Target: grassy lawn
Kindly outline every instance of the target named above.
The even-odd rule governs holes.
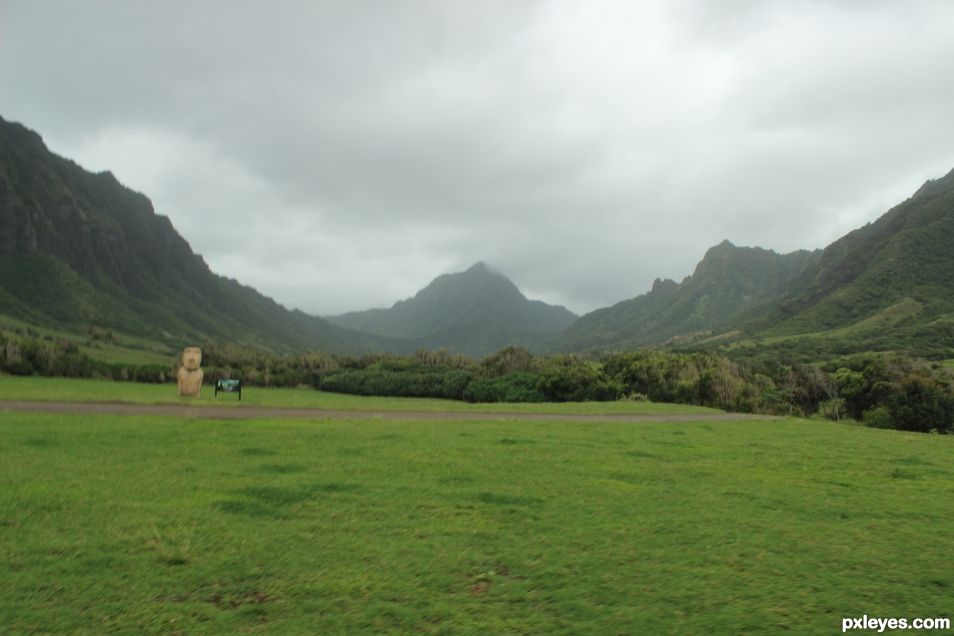
[[[665,424],[593,424],[538,422],[224,421],[0,413],[0,633],[128,633],[178,633],[677,634],[762,632],[837,633],[843,616],[950,617],[954,574],[954,439],[809,421]]]
[[[491,412],[591,414],[639,414],[720,413],[717,409],[687,405],[629,401],[607,402],[522,404],[472,404],[460,401],[424,398],[397,398],[356,396],[322,392],[309,388],[290,389],[249,387],[243,390],[242,401],[234,394],[220,394],[217,398],[213,397],[213,387],[204,385],[201,397],[196,400],[178,398],[175,384],[162,385],[80,379],[23,377],[0,374],[0,400],[75,401],[118,401],[147,404],[172,403],[185,403],[200,406],[252,406],[318,408],[338,410],[372,410],[436,412]]]

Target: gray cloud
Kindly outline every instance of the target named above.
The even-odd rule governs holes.
[[[643,293],[657,276],[683,278],[708,247],[723,239],[782,250],[819,247],[884,212],[926,180],[954,168],[954,83],[954,6],[947,2],[708,2],[685,0],[663,3],[482,2],[214,3],[6,1],[0,10],[0,114],[38,130],[53,149],[94,170],[110,169],[125,183],[146,193],[216,271],[239,279],[290,306],[321,314],[391,304],[440,274],[485,259],[513,278],[528,294],[584,311]]]

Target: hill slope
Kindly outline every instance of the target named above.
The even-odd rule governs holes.
[[[564,329],[576,319],[576,315],[565,308],[527,299],[511,281],[483,263],[477,263],[465,272],[441,275],[411,298],[398,302],[390,308],[355,312],[327,318],[336,325],[392,338],[397,338],[430,348],[447,347],[467,355],[481,356],[512,344],[534,348]]]
[[[749,309],[778,296],[786,284],[819,258],[819,252],[798,251],[783,255],[760,248],[738,247],[725,241],[708,250],[692,275],[678,283],[671,280],[656,280],[649,293],[585,315],[567,329],[555,346],[560,350],[568,351],[624,349],[664,343],[671,338],[720,329],[732,324]]]
[[[789,285],[776,303],[761,316],[753,315],[747,330],[766,337],[834,332],[848,349],[927,348],[954,347],[954,180],[953,169],[945,177],[927,182],[911,197],[890,210],[878,219],[846,235],[825,248],[820,257]]]
[[[216,275],[175,230],[167,217],[156,214],[148,198],[121,185],[109,172],[94,174],[50,152],[36,133],[0,117],[0,313],[35,323],[84,330],[92,324],[157,339],[172,344],[224,340],[279,349],[318,348],[347,354],[382,349],[379,339],[341,329],[319,318],[289,310],[239,282]]]

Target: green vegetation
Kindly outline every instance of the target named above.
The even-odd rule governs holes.
[[[121,185],[109,172],[93,174],[50,152],[36,133],[0,118],[0,189],[4,194],[4,205],[0,206],[0,224],[7,239],[0,244],[0,314],[43,326],[83,334],[92,326],[126,333],[175,346],[226,339],[250,347],[289,352],[317,348],[346,354],[385,350],[388,341],[337,327],[320,318],[289,310],[236,281],[214,274],[164,216],[156,214],[148,198]]]
[[[81,354],[94,360],[113,365],[141,366],[160,365],[168,367],[174,365],[180,353],[162,343],[133,336],[110,329],[91,327],[83,334],[41,327],[27,322],[0,315],[0,343],[30,339],[43,341],[46,345],[54,345],[77,350]]]
[[[709,250],[692,275],[681,283],[657,281],[649,293],[585,315],[572,325],[552,347],[564,351],[616,351],[648,346],[685,350],[721,350],[737,359],[754,357],[796,359],[805,363],[865,351],[894,351],[927,358],[948,358],[954,346],[954,262],[950,246],[954,241],[954,170],[945,177],[926,183],[915,195],[890,210],[878,220],[844,236],[820,252],[797,252],[783,256],[757,248],[740,248],[725,242]]]
[[[762,248],[739,247],[725,241],[708,250],[692,275],[678,284],[671,280],[656,280],[648,293],[587,314],[568,328],[561,338],[552,343],[554,348],[561,351],[609,351],[631,349],[668,342],[675,346],[686,340],[695,341],[698,337],[737,323],[741,316],[761,303],[778,297],[785,284],[800,274],[820,257],[820,252],[798,251],[783,255]]]
[[[484,402],[523,402],[610,401],[625,398],[707,406],[733,411],[809,416],[818,413],[835,420],[847,417],[862,421],[867,410],[885,406],[891,427],[925,432],[954,433],[954,376],[941,364],[899,356],[854,356],[817,364],[782,364],[775,360],[742,363],[708,352],[689,354],[647,351],[606,355],[598,361],[587,361],[571,356],[535,357],[525,350],[510,347],[477,363],[440,352],[420,352],[414,357],[402,358],[390,356],[335,360],[317,378],[317,385],[324,390],[364,395],[433,396]]]
[[[199,399],[178,398],[175,384],[151,384],[131,382],[113,382],[100,380],[11,376],[0,374],[0,407],[4,400],[100,402],[123,402],[141,404],[187,404],[201,407],[206,406],[311,408],[354,411],[462,412],[569,414],[656,414],[660,415],[714,413],[721,411],[705,407],[627,400],[611,402],[474,404],[460,401],[425,398],[369,397],[325,392],[307,388],[245,387],[241,403],[232,395],[213,396],[213,387],[207,383]]]
[[[950,246],[954,238],[954,170],[943,178],[929,182],[910,198],[895,207],[876,221],[850,233],[825,249],[820,260],[795,281],[780,302],[780,312],[769,317],[773,323],[761,326],[766,335],[824,331],[854,324],[900,303],[910,308],[904,322],[909,329],[900,331],[894,338],[897,344],[906,341],[900,336],[920,333],[914,326],[924,327],[940,317],[954,315],[954,282]],[[951,347],[950,336],[944,346]]]
[[[408,357],[383,355],[349,358],[314,352],[297,355],[275,356],[227,344],[205,350],[205,377],[209,385],[221,378],[240,378],[246,386],[287,387],[313,386],[330,393],[403,398],[436,398],[481,403],[577,403],[651,400],[655,402],[703,406],[732,411],[806,416],[819,412],[832,419],[851,418],[905,430],[954,432],[954,376],[944,365],[900,356],[854,356],[819,364],[783,363],[771,358],[741,362],[705,351],[691,354],[647,351],[608,355],[594,361],[571,356],[536,357],[522,348],[509,347],[478,362],[443,351],[419,351]],[[35,339],[4,342],[0,334],[0,370],[16,374],[116,379],[160,383],[174,382],[175,368],[170,365],[133,366],[101,363],[82,354],[74,344],[50,343]],[[865,419],[867,410],[884,407],[888,415]]]
[[[406,341],[404,352],[420,348],[448,348],[472,357],[480,357],[511,345],[536,349],[561,332],[576,319],[576,315],[564,308],[527,299],[512,282],[483,263],[478,263],[463,272],[441,275],[411,298],[399,302],[390,308],[353,312],[329,318],[332,323],[348,328]]]
[[[412,357],[403,358],[391,356],[339,360],[317,379],[317,385],[324,390],[363,395],[388,395],[408,397],[437,397],[475,402],[568,402],[617,400],[623,393],[623,387],[606,376],[599,364],[570,357],[536,358],[525,349],[509,347],[476,363],[460,356],[452,356],[444,352],[419,351]]]
[[[954,472],[949,466],[954,439],[810,421],[701,424],[575,424],[544,422],[222,422],[173,418],[74,417],[0,413],[0,547],[5,569],[0,581],[0,632],[160,632],[187,633],[610,633],[835,633],[843,616],[948,616],[950,609],[954,536],[941,530],[954,525]]]

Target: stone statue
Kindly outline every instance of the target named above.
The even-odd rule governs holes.
[[[182,365],[178,371],[178,392],[180,396],[194,398],[199,396],[203,380],[203,372],[200,367],[202,353],[200,348],[196,347],[187,347],[183,350],[182,357]]]

